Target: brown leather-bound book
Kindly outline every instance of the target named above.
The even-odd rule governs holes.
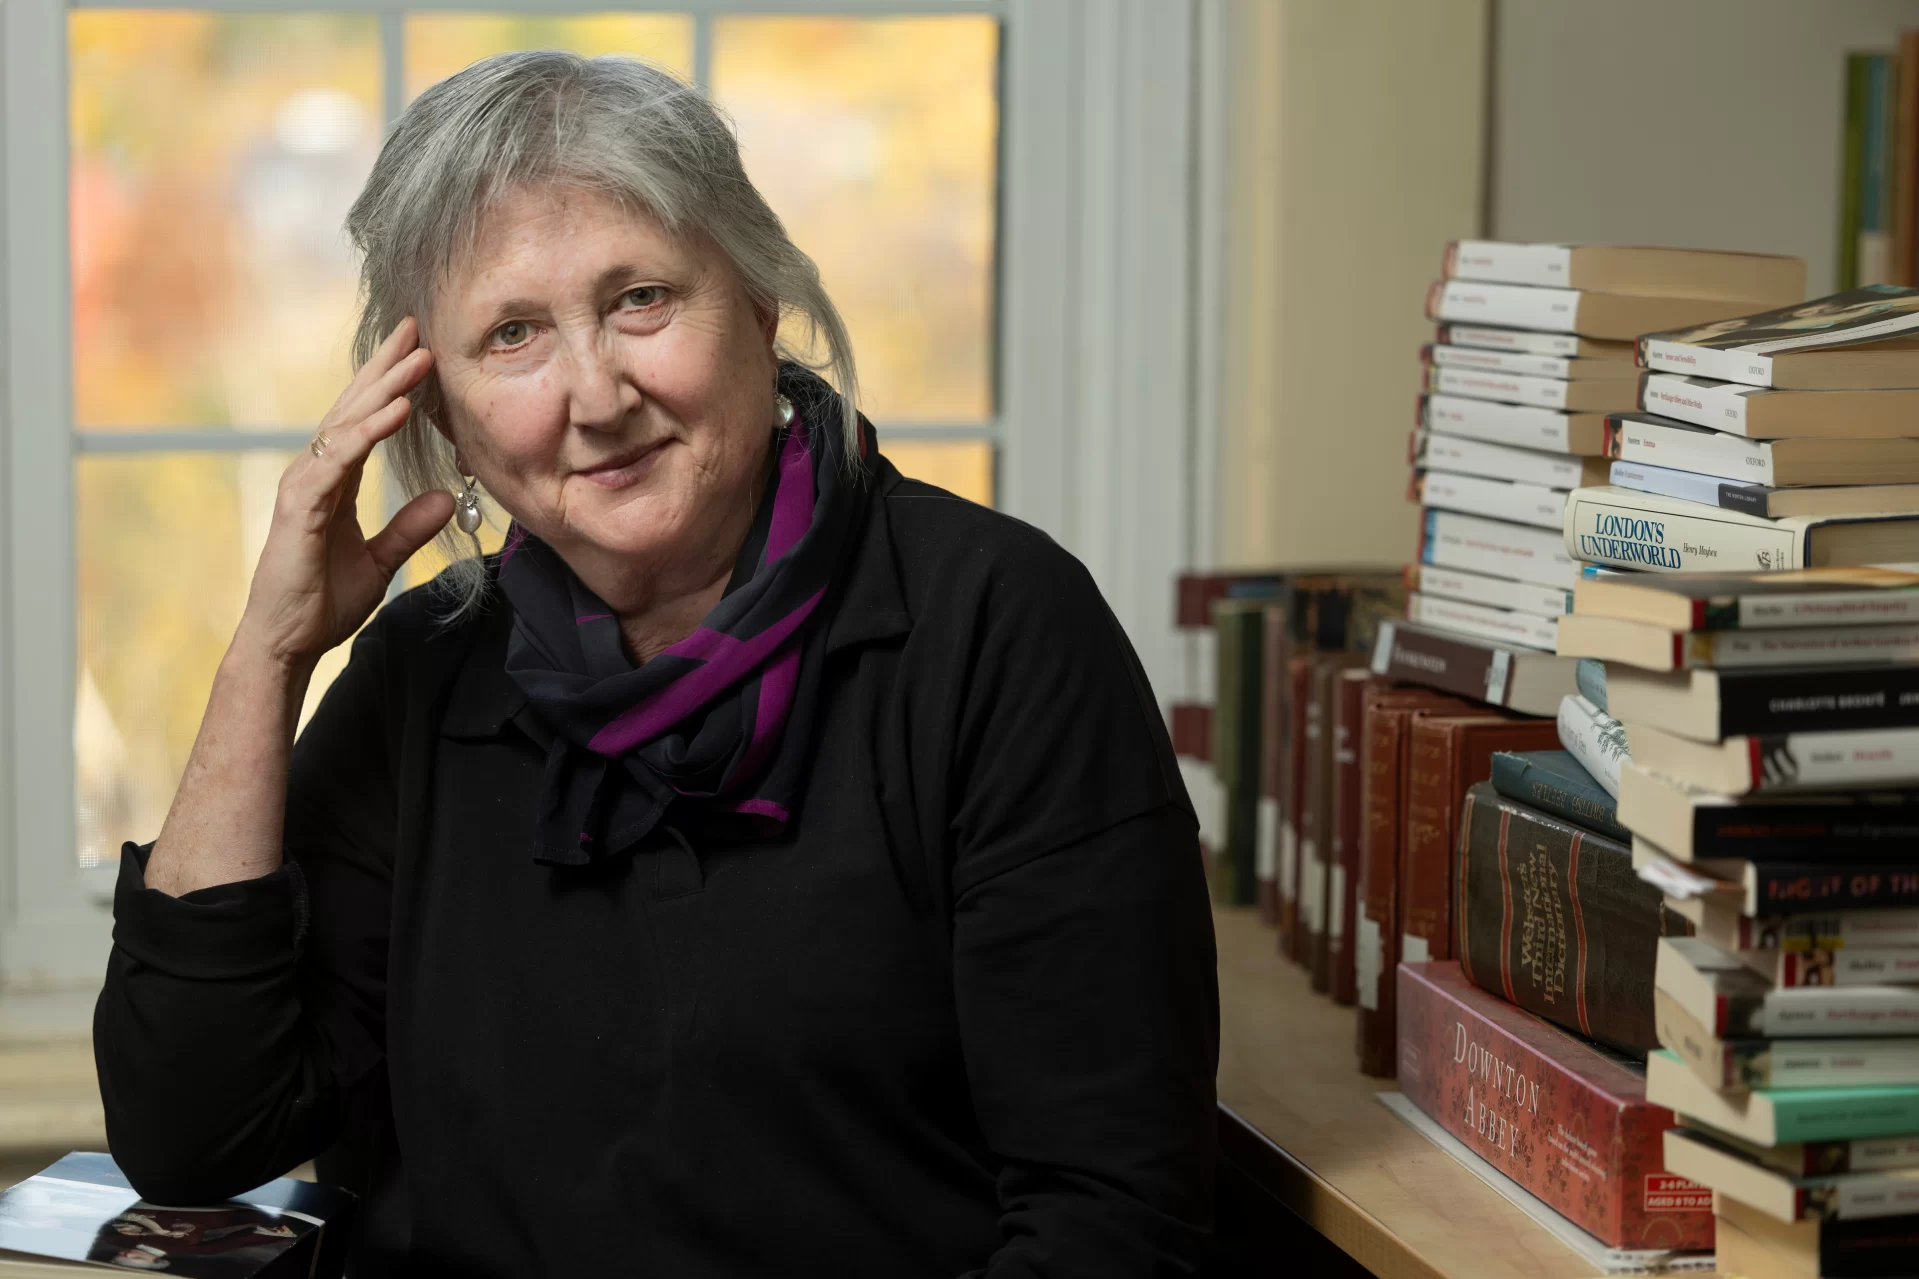
[[[1359,843],[1360,877],[1354,941],[1356,1003],[1358,1007],[1357,1051],[1362,1073],[1390,1079],[1396,1070],[1395,970],[1398,958],[1397,881],[1403,826],[1407,725],[1414,716],[1429,713],[1471,713],[1467,703],[1429,690],[1389,688],[1366,693],[1361,717],[1360,836]]]
[[[1306,768],[1309,757],[1307,707],[1310,697],[1311,658],[1304,655],[1295,655],[1288,658],[1285,708],[1282,714],[1286,744],[1280,808],[1280,857],[1279,888],[1282,918],[1281,953],[1301,964],[1309,959],[1301,910],[1302,860],[1300,856],[1302,807],[1307,784]]]
[[[1335,1004],[1352,1005],[1356,998],[1354,947],[1359,879],[1359,832],[1361,824],[1361,750],[1365,696],[1369,690],[1390,687],[1389,683],[1364,669],[1341,671],[1337,681],[1333,719],[1333,769],[1331,881],[1329,891],[1328,940],[1331,968],[1331,994]]]
[[[1267,605],[1263,614],[1260,708],[1261,754],[1257,839],[1257,900],[1261,921],[1276,929],[1281,923],[1278,881],[1281,778],[1284,761],[1281,709],[1285,667],[1286,611],[1282,604]]]
[[[1559,742],[1556,721],[1511,718],[1489,711],[1477,716],[1422,719],[1411,726],[1408,740],[1405,833],[1402,847],[1399,896],[1400,958],[1407,963],[1453,958],[1454,931],[1452,914],[1455,854],[1460,814],[1467,790],[1477,782],[1489,780],[1494,752],[1555,749]]]
[[[1333,839],[1335,821],[1334,786],[1336,767],[1334,725],[1340,674],[1366,663],[1366,655],[1347,652],[1317,654],[1312,662],[1311,699],[1308,709],[1308,773],[1301,818],[1301,914],[1313,990],[1329,994],[1332,977],[1332,937],[1336,926]]]
[[[1663,892],[1636,877],[1628,846],[1499,794],[1488,782],[1469,789],[1461,818],[1456,906],[1457,953],[1466,976],[1482,988],[1566,1028],[1641,1057],[1657,1046],[1653,990],[1658,940],[1668,929]]]

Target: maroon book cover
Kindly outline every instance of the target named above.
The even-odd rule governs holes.
[[[1361,1073],[1390,1079],[1396,1064],[1395,988],[1393,974],[1398,959],[1397,880],[1403,822],[1406,725],[1416,713],[1466,711],[1465,703],[1425,689],[1387,689],[1367,693],[1362,716],[1360,867],[1354,945],[1356,1003],[1358,1007],[1356,1047]]]
[[[1281,924],[1281,953],[1303,965],[1309,958],[1301,909],[1301,799],[1306,789],[1306,766],[1309,757],[1306,708],[1310,693],[1311,660],[1309,656],[1295,655],[1288,658],[1285,708],[1283,715],[1285,750],[1280,807],[1280,839],[1278,872]]]
[[[1365,656],[1356,652],[1318,653],[1312,661],[1311,702],[1308,708],[1309,755],[1301,818],[1301,914],[1313,990],[1324,994],[1331,991],[1335,932],[1343,922],[1336,911],[1344,890],[1337,877],[1334,843],[1337,750],[1334,730],[1341,673],[1365,663]]]
[[[1340,673],[1333,720],[1332,887],[1329,896],[1329,946],[1332,998],[1337,1005],[1352,1005],[1356,1000],[1355,938],[1359,880],[1359,834],[1361,822],[1361,749],[1365,696],[1369,690],[1389,688],[1387,682],[1365,670],[1345,670]]]
[[[1456,962],[1402,964],[1398,970],[1399,1082],[1405,1096],[1466,1146],[1580,1227],[1613,1248],[1707,1250],[1713,1246],[1714,1222],[1710,1189],[1664,1171],[1663,1132],[1677,1123],[1672,1111],[1646,1102],[1643,1074],[1625,1062],[1466,981]]]
[[[1278,877],[1279,851],[1279,815],[1282,792],[1281,778],[1285,761],[1282,749],[1282,712],[1288,613],[1283,604],[1268,605],[1263,614],[1260,713],[1261,756],[1257,835],[1256,890],[1260,917],[1268,926],[1278,928],[1281,922]]]

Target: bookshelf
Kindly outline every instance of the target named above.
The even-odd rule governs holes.
[[[1380,1279],[1589,1279],[1598,1272],[1374,1100],[1373,1094],[1396,1085],[1359,1075],[1354,1060],[1355,1013],[1312,992],[1307,972],[1277,957],[1273,933],[1262,925],[1254,908],[1215,907],[1221,1010],[1221,1053],[1218,1079],[1223,1156],[1236,1170]],[[1708,1272],[1690,1272],[1690,1279],[1714,1279]]]

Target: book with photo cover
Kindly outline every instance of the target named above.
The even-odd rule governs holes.
[[[1919,386],[1919,289],[1877,284],[1782,308],[1639,337],[1639,363],[1654,370],[1781,389],[1883,389]]]
[[[224,1203],[184,1207],[153,1205],[141,1199],[109,1155],[75,1152],[0,1194],[0,1276],[57,1276],[103,1269],[153,1271],[194,1279],[332,1279],[342,1274],[355,1197],[342,1190],[283,1177]]]

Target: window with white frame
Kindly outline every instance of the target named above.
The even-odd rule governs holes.
[[[74,9],[68,21],[78,654],[75,735],[78,855],[83,866],[111,863],[122,840],[157,832],[190,749],[212,675],[237,621],[272,509],[278,475],[345,383],[357,277],[341,224],[378,150],[383,124],[434,82],[493,52],[534,47],[643,57],[707,86],[736,123],[749,173],[820,269],[852,332],[867,407],[901,469],[991,502],[999,17],[990,12],[807,14],[534,11],[519,12]],[[376,481],[362,487],[362,522],[381,521],[393,498]],[[318,673],[308,711],[347,656],[342,647]],[[424,553],[407,575],[422,581],[438,567]]]
[[[1216,96],[1195,53],[1224,0],[689,0],[644,11],[606,11],[575,0],[422,0],[384,8],[335,0],[114,0],[6,0],[0,7],[0,247],[0,867],[0,1032],[84,1028],[108,945],[104,900],[119,839],[155,834],[247,585],[280,469],[343,385],[355,280],[339,226],[388,121],[423,87],[476,57],[520,45],[640,53],[707,85],[738,122],[747,167],[820,267],[852,330],[868,411],[901,469],[990,502],[1048,532],[1085,561],[1162,693],[1173,687],[1179,659],[1166,596],[1175,571],[1204,561],[1206,421],[1194,408],[1217,329],[1202,325],[1219,249],[1192,234],[1214,149],[1194,150],[1195,103]],[[364,488],[363,520],[379,519],[394,500],[378,477]]]

